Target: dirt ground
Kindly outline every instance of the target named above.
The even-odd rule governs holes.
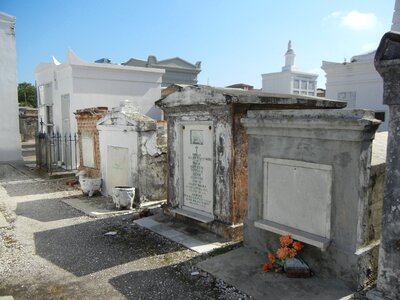
[[[62,200],[82,196],[80,190],[65,184],[66,179],[50,180],[41,179],[31,168],[9,164],[0,164],[0,211],[9,225],[0,229],[0,296],[11,295],[16,299],[61,299],[65,300],[80,299],[252,299],[233,287],[214,277],[197,269],[194,265],[214,254],[201,255],[134,224],[133,220],[138,215],[130,214],[114,216],[89,217],[67,205]],[[113,235],[105,234],[112,231],[117,233]]]

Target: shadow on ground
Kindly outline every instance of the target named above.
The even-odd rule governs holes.
[[[62,202],[61,199],[45,199],[41,200],[37,200],[17,203],[16,214],[22,216],[42,222],[48,222],[84,216],[85,214],[77,210],[71,209],[66,209],[67,205]]]
[[[184,248],[164,239],[156,234],[132,224],[132,217],[122,216],[117,216],[109,218],[101,219],[76,225],[34,233],[34,237],[36,254],[69,272],[77,276],[82,276],[86,275],[123,264],[149,256],[159,255],[184,249]],[[106,232],[115,231],[117,235],[105,235]]]
[[[14,167],[10,164],[4,163],[0,163],[0,183],[4,182],[8,182],[24,180],[29,179],[29,177]]]
[[[5,183],[3,185],[7,193],[10,197],[14,197],[32,195],[51,193],[66,191],[71,191],[75,189],[65,184],[68,179],[58,179],[56,180],[29,181]]]
[[[180,299],[184,300],[191,299],[222,299],[221,291],[218,288],[214,279],[210,277],[204,278],[200,276],[191,276],[189,272],[183,267],[186,262],[180,264],[149,270],[132,272],[110,279],[109,282],[111,285],[128,299]]]

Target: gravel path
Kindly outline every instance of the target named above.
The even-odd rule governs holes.
[[[211,276],[196,269],[195,264],[211,256],[198,254],[145,229],[133,224],[133,215],[122,215],[110,217],[91,218],[63,203],[62,199],[80,196],[80,191],[66,185],[64,180],[43,180],[29,173],[21,172],[9,165],[4,164],[0,166],[0,210],[10,225],[5,228],[0,228],[0,295],[12,295],[16,299],[61,299],[65,300],[82,299],[252,299],[234,288]],[[111,231],[116,232],[115,236],[105,234]]]

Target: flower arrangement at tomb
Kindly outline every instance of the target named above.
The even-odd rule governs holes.
[[[264,272],[268,272],[272,271],[277,272],[282,272],[286,273],[287,277],[310,277],[312,274],[310,269],[306,262],[300,257],[299,252],[303,249],[304,245],[302,242],[296,241],[289,235],[282,235],[279,239],[280,243],[280,247],[276,251],[276,255],[269,253],[267,254],[269,262],[264,264],[262,268]]]

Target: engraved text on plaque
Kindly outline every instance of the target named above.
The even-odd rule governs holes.
[[[212,127],[208,124],[197,124],[195,125],[191,124],[183,126],[183,152],[183,195],[183,205],[188,208],[193,209],[202,213],[212,214],[213,210],[213,184],[214,180],[213,169],[213,154]]]

